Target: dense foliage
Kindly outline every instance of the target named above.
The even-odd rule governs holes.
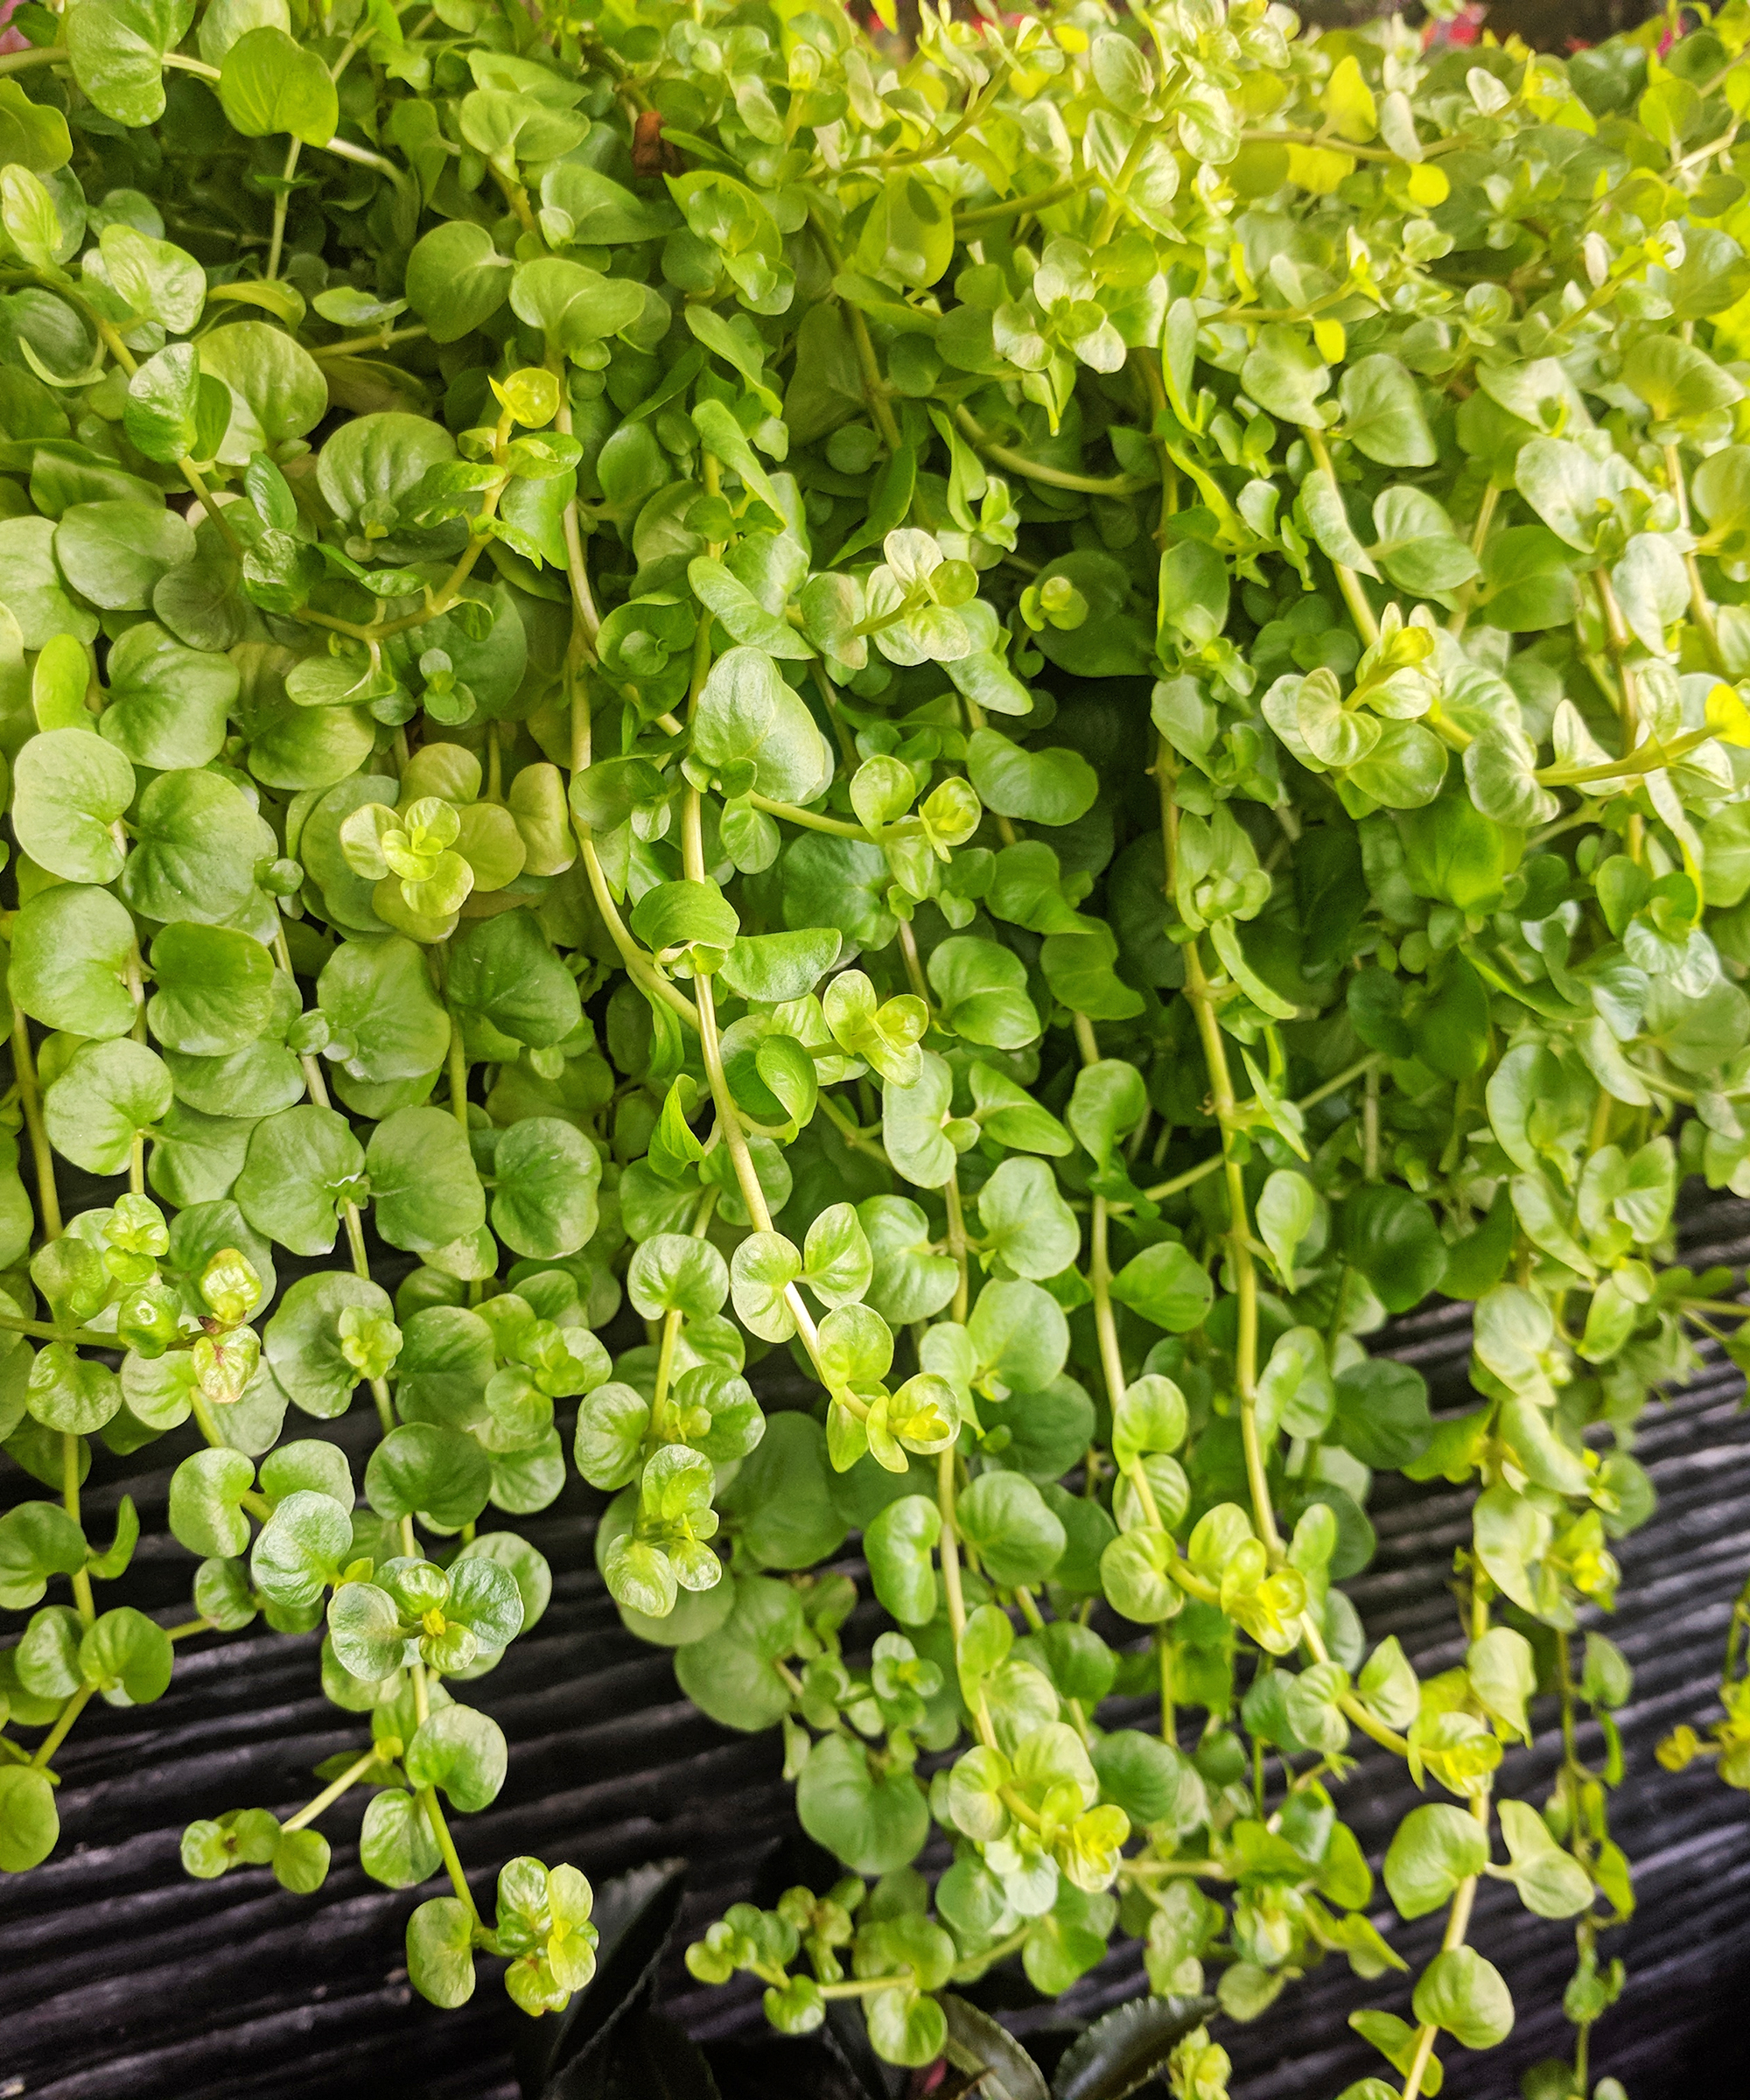
[[[0,1518],[0,1605],[30,1617],[1,1661],[0,1867],[29,1867],[56,1844],[53,1757],[87,1703],[159,1697],[178,1640],[249,1622],[325,1633],[322,1683],[360,1736],[297,1815],[232,1807],[186,1832],[188,1871],[323,1880],[322,1810],[366,1786],[362,1865],[392,1888],[450,1880],[409,1922],[414,1984],[455,2006],[489,1953],[526,2011],[562,2006],[593,1967],[589,1884],[570,1866],[512,1860],[482,1913],[445,1821],[498,1794],[508,1747],[466,1690],[547,1603],[548,1568],[514,1527],[577,1471],[608,1492],[597,1552],[613,1598],[707,1715],[782,1735],[801,1821],[848,1878],[727,1914],[688,1956],[702,1979],[752,1971],[786,2032],[853,1997],[889,2062],[981,2066],[1022,2094],[1028,2065],[948,1988],[1013,1955],[1054,1995],[1135,1935],[1158,2000],[1066,2064],[1062,2090],[1118,2095],[1167,2059],[1185,2100],[1220,2100],[1228,2062],[1201,2017],[1254,2018],[1328,1953],[1382,1985],[1358,2026],[1393,2069],[1346,2100],[1437,2091],[1442,2045],[1488,2048],[1513,2026],[1508,1985],[1466,1934],[1482,1876],[1575,1931],[1574,2059],[1531,2074],[1536,2100],[1590,2094],[1589,2033],[1622,1983],[1596,1942],[1634,1900],[1606,1815],[1628,1668],[1606,1636],[1618,1540],[1650,1512],[1636,1418],[1738,1311],[1728,1278],[1668,1265],[1683,1179],[1749,1192],[1750,452],[1743,0],[1658,55],[1662,25],[1565,63],[1496,46],[1431,54],[1398,23],[1306,39],[1282,7],[1191,0],[924,24],[915,53],[872,43],[830,6],[276,0],[28,0],[0,80],[0,742],[10,765],[10,1116],[31,1169],[0,1161],[5,1450],[46,1491]],[[1474,1537],[1456,1560],[1466,1662],[1421,1683],[1394,1639],[1372,1645],[1340,1586],[1368,1563],[1378,1470],[1474,1486]],[[192,1418],[206,1446],[175,1471],[170,1528],[199,1563],[188,1624],[96,1606],[138,1535],[93,1543],[79,1520],[91,1438],[126,1453]],[[1424,1790],[1382,1866],[1397,1914],[1447,1920],[1418,1976],[1368,1919],[1375,1875],[1337,1805],[1357,1735],[1400,1754]],[[1434,1421],[1421,1378],[1365,1340],[1434,1290],[1475,1302],[1474,1406]],[[1546,1800],[1498,1798],[1495,1770],[1549,1698],[1565,1747]],[[382,1429],[360,1480],[319,1429],[360,1400]],[[788,1349],[817,1403],[763,1414],[756,1364]],[[64,1219],[55,1155],[116,1192]],[[870,1634],[842,1558],[857,1534],[886,1628]]]

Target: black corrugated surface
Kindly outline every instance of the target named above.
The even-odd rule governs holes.
[[[439,2014],[410,1992],[401,1956],[402,1924],[419,1894],[382,1891],[349,1858],[362,1800],[329,1812],[335,1870],[315,1898],[290,1897],[258,1870],[200,1884],[181,1874],[177,1841],[188,1819],[253,1803],[288,1812],[315,1790],[310,1767],[363,1739],[363,1724],[325,1704],[315,1689],[315,1642],[251,1632],[188,1643],[166,1698],[140,1712],[90,1709],[60,1755],[63,1845],[46,1866],[0,1884],[0,2100],[512,2100],[511,2008],[491,1975],[461,2012]],[[1636,1865],[1640,1914],[1604,1947],[1630,1964],[1628,1993],[1595,2035],[1594,2068],[1621,2076],[1635,2100],[1728,2089],[1700,2068],[1750,1967],[1750,1838],[1742,1797],[1720,1788],[1706,1766],[1669,1776],[1652,1761],[1657,1738],[1707,1706],[1732,1600],[1750,1564],[1750,1427],[1737,1374],[1725,1366],[1648,1417],[1641,1450],[1661,1494],[1658,1515],[1622,1551],[1624,1607],[1610,1628],[1636,1669],[1635,1702],[1622,1716],[1629,1775],[1614,1802],[1617,1833]],[[481,1880],[518,1851],[569,1858],[598,1879],[645,1859],[683,1854],[693,1865],[684,1930],[745,1893],[761,1852],[792,1824],[775,1737],[735,1738],[704,1720],[676,1693],[668,1656],[626,1635],[594,1572],[591,1540],[599,1498],[573,1481],[556,1507],[521,1526],[553,1564],[555,1592],[548,1614],[468,1696],[499,1718],[511,1744],[508,1782],[491,1811],[455,1820],[462,1859]],[[1448,1666],[1461,1652],[1445,1577],[1466,1530],[1467,1496],[1384,1480],[1374,1506],[1380,1552],[1350,1589],[1374,1639],[1395,1631],[1423,1670]],[[1343,2024],[1350,2008],[1406,1998],[1404,1980],[1366,1986],[1329,1961],[1250,2028],[1223,2027],[1240,2100],[1322,2100],[1379,2065]],[[1509,2100],[1524,2065],[1564,2046],[1559,1994],[1572,1964],[1571,1928],[1530,1917],[1505,1887],[1486,1885],[1473,1937],[1511,1981],[1522,2016],[1510,2041],[1487,2057],[1452,2054],[1446,2091],[1456,2100]],[[168,1475],[187,1446],[178,1435],[124,1463],[99,1452],[84,1501],[97,1536],[122,1491],[139,1502],[145,1536],[122,1594],[169,1621],[185,1615],[192,1562],[164,1530]],[[1438,1407],[1462,1397],[1466,1333],[1461,1308],[1446,1307],[1400,1322],[1385,1340],[1430,1376]],[[1348,1788],[1347,1810],[1375,1858],[1414,1796],[1396,1762],[1368,1757]],[[1692,1217],[1685,1259],[1742,1261],[1750,1251],[1750,1205],[1714,1201]],[[668,2004],[700,2034],[730,2032],[752,2012],[751,1994],[698,1990],[676,1968]],[[1082,2013],[1134,1992],[1140,1964],[1123,1950],[1073,1996]],[[1508,1762],[1506,1788],[1536,1799],[1553,1764],[1553,1744],[1542,1740]],[[1381,1910],[1375,1917],[1413,1964],[1436,1943],[1438,1919],[1406,1928]],[[358,1417],[333,1428],[361,1460],[371,1426]],[[5,1461],[0,1502],[40,1492]]]

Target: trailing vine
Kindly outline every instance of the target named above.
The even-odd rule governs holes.
[[[0,1429],[36,1494],[0,1516],[0,1606],[29,1617],[0,1657],[0,1868],[32,1866],[57,1843],[56,1758],[88,1705],[160,1697],[181,1642],[250,1623],[324,1634],[322,1685],[359,1729],[295,1813],[216,1803],[183,1842],[196,1876],[258,1867],[308,1893],[328,1872],[323,1813],[363,1787],[365,1871],[409,1890],[411,1980],[453,2006],[492,1956],[524,2011],[560,2009],[593,1971],[590,1885],[570,1866],[513,1859],[483,1900],[451,1830],[505,1784],[509,1747],[465,1691],[546,1608],[550,1573],[514,1522],[554,1502],[570,1461],[606,1501],[594,1546],[619,1609],[714,1720],[780,1732],[801,1823],[845,1875],[718,1921],[687,1955],[702,1980],[752,1973],[787,2034],[856,1998],[880,2057],[1043,2088],[1036,2068],[956,1991],[1013,1956],[1047,1998],[1139,1939],[1152,2000],[1086,2036],[1059,2090],[1118,2093],[1164,2066],[1186,2100],[1221,2100],[1228,2062],[1208,2021],[1255,2019],[1329,1955],[1390,1999],[1354,2020],[1387,2067],[1343,2100],[1432,2095],[1447,2049],[1502,2043],[1516,2008],[1470,1925],[1484,1879],[1575,1932],[1572,2059],[1530,2073],[1536,2100],[1590,2100],[1632,1880],[1607,1823],[1628,1667],[1606,1634],[1619,1542],[1652,1511],[1636,1420],[1742,1316],[1735,1275],[1673,1266],[1672,1211],[1684,1180],[1750,1190],[1750,264],[1743,248],[1743,0],[1558,60],[1510,45],[1432,51],[1396,20],[1312,38],[1263,0],[924,16],[914,50],[822,7],[83,0],[19,8],[0,69],[0,744],[9,765],[10,1158],[0,1161]],[[1379,1470],[1473,1488],[1474,1532],[1454,1565],[1465,1662],[1426,1680],[1350,1604]],[[185,1624],[102,1602],[138,1539],[130,1504],[106,1545],[80,1520],[92,1438],[123,1455],[192,1421],[169,1525],[199,1564]],[[1339,1806],[1362,1735],[1423,1788],[1379,1866],[1398,1916],[1446,1921],[1419,1974],[1369,1918],[1376,1873]],[[1433,1292],[1474,1303],[1474,1405],[1435,1418],[1419,1374],[1366,1343]],[[1542,1700],[1563,1751],[1541,1802],[1497,1784]],[[1740,1605],[1712,1744],[1727,1781],[1746,1784]],[[358,1404],[381,1429],[361,1476],[318,1429]],[[765,1410],[760,1364],[786,1349],[813,1398]],[[884,1626],[866,1648],[846,1551],[856,1537]],[[66,1215],[56,1161],[103,1180],[105,1200]]]

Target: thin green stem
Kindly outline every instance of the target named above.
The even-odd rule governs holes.
[[[1333,564],[1340,592],[1357,630],[1367,647],[1376,646],[1380,638],[1380,627],[1356,571],[1344,564],[1334,561]],[[1302,432],[1314,457],[1316,466],[1329,478],[1334,489],[1338,486],[1323,433],[1312,426],[1302,425]]]
[[[915,1982],[914,1972],[908,1969],[895,1974],[864,1978],[848,1979],[816,1986],[822,1999],[849,1999],[868,1997],[886,1990],[913,1988]]]
[[[956,1282],[951,1306],[952,1319],[963,1325],[969,1313],[970,1281],[968,1241],[956,1169],[943,1186],[948,1251],[956,1266]]]
[[[302,1810],[285,1821],[282,1827],[284,1831],[295,1831],[307,1827],[343,1795],[378,1760],[378,1753],[374,1744],[371,1748],[362,1754]]]
[[[74,1432],[62,1432],[63,1468],[63,1502],[67,1516],[75,1526],[80,1525],[80,1459],[82,1454],[82,1438]],[[88,1627],[94,1623],[96,1616],[89,1572],[82,1567],[71,1575],[71,1586],[80,1620]]]
[[[452,1009],[450,1014],[450,1039],[446,1054],[446,1064],[451,1110],[466,1134],[470,1127],[467,1097],[468,1068],[461,1020]]]
[[[751,791],[746,798],[752,807],[774,817],[806,829],[865,843],[875,843],[873,835],[862,824],[834,817],[796,805],[772,800]]]
[[[994,464],[1041,484],[1071,492],[1118,497],[1138,494],[1157,485],[1152,478],[1122,474],[1105,477],[1091,476],[1057,468],[1032,459],[992,438],[963,406],[956,406],[956,421],[977,451]]]
[[[423,325],[397,329],[384,327],[375,332],[330,344],[312,347],[309,354],[318,360],[383,350],[397,343],[426,338],[429,331]]]
[[[12,1021],[10,1041],[18,1099],[30,1142],[36,1176],[38,1208],[45,1240],[59,1239],[63,1228],[56,1183],[53,1152],[47,1138],[26,1017],[15,1000],[11,1008]]]
[[[59,1327],[51,1323],[13,1315],[0,1314],[0,1331],[12,1332],[44,1340],[64,1341],[81,1346],[115,1350],[121,1347],[117,1336],[82,1326],[69,1328]]]
[[[31,1759],[32,1765],[39,1770],[48,1765],[97,1689],[94,1684],[85,1684],[70,1696],[51,1729]]]
[[[0,54],[0,77],[47,65],[70,64],[70,53],[63,45],[53,45]]]
[[[883,443],[890,456],[898,451],[903,439],[892,408],[887,385],[882,375],[867,323],[861,311],[848,299],[840,302],[850,326],[865,401]],[[835,279],[844,272],[844,262],[821,211],[811,212],[809,220]]]
[[[481,1920],[464,1872],[454,1842],[434,1787],[428,1786],[419,1790],[417,1797],[438,1847],[453,1890],[476,1929],[480,1927]]]
[[[1093,178],[1087,176],[1063,180],[1043,190],[955,214],[956,236],[963,240],[970,233],[1007,219],[1033,214],[1060,202],[1090,186]]]
[[[295,135],[289,142],[282,177],[283,187],[275,194],[269,252],[263,272],[264,277],[270,281],[277,277],[283,248],[290,192],[304,142]]]
[[[851,1116],[839,1107],[825,1089],[817,1094],[817,1105],[850,1149],[858,1152],[886,1166],[892,1166],[884,1144],[864,1132]]]

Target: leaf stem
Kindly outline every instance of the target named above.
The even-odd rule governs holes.
[[[63,1475],[63,1502],[67,1516],[75,1526],[80,1525],[80,1500],[79,1463],[83,1439],[74,1432],[62,1432]],[[89,1572],[82,1567],[71,1575],[70,1583],[81,1623],[88,1628],[94,1623],[96,1616]]]
[[[0,1332],[11,1332],[48,1340],[68,1342],[80,1346],[116,1350],[122,1346],[115,1334],[104,1334],[85,1327],[63,1328],[48,1322],[0,1313]]]
[[[890,456],[898,452],[903,439],[888,397],[888,388],[882,375],[869,329],[862,312],[850,300],[837,296],[849,321],[865,399],[876,427]],[[835,280],[844,272],[844,260],[828,228],[823,214],[817,209],[810,212],[811,224]]]
[[[304,1808],[281,1825],[284,1831],[295,1831],[307,1827],[346,1791],[379,1758],[374,1744]]]
[[[891,1166],[885,1146],[863,1132],[852,1116],[837,1106],[823,1088],[816,1096],[817,1104],[849,1148],[859,1152],[886,1166]]]
[[[12,1003],[11,1048],[19,1102],[29,1138],[36,1172],[38,1200],[45,1239],[52,1241],[60,1236],[63,1228],[56,1184],[53,1153],[48,1139],[43,1117],[40,1093],[29,1036],[27,1018],[16,1001]]]
[[[414,326],[401,329],[382,328],[375,332],[334,343],[310,347],[309,354],[318,360],[385,349],[396,343],[425,338],[429,332],[424,326]]]
[[[877,843],[873,835],[861,824],[830,816],[800,806],[773,800],[750,791],[745,799],[754,808],[778,819],[827,834],[865,843]]]
[[[1359,634],[1368,647],[1376,645],[1380,638],[1379,623],[1368,600],[1358,572],[1334,559],[1333,564],[1340,592]],[[1317,467],[1329,478],[1334,489],[1339,486],[1323,433],[1312,425],[1301,425],[1302,432],[1313,456]]]
[[[1045,485],[1071,492],[1119,497],[1138,494],[1156,486],[1153,479],[1124,474],[1105,477],[1091,476],[1060,469],[1032,459],[992,438],[962,405],[955,407],[956,421],[976,449],[995,464]]]
[[[1186,997],[1191,1001],[1210,1083],[1212,1101],[1219,1127],[1229,1207],[1228,1240],[1238,1316],[1236,1366],[1242,1445],[1254,1519],[1272,1564],[1279,1562],[1284,1550],[1270,1495],[1267,1464],[1256,1422],[1258,1301],[1242,1165],[1233,1150],[1236,1107],[1226,1050],[1196,938],[1185,944]],[[1174,765],[1165,739],[1158,741],[1156,767],[1162,811],[1166,899],[1172,906],[1176,877],[1178,811],[1173,798]]]
[[[1238,1314],[1236,1370],[1248,1483],[1259,1533],[1273,1562],[1281,1558],[1283,1546],[1270,1496],[1267,1464],[1256,1422],[1258,1321],[1257,1286],[1247,1213],[1242,1167],[1232,1147],[1236,1107],[1225,1046],[1195,939],[1186,945],[1186,995],[1191,999],[1210,1080],[1213,1103],[1220,1126],[1229,1208],[1228,1238]]]
[[[950,1315],[956,1323],[964,1324],[970,1309],[970,1263],[963,1208],[960,1193],[956,1166],[943,1185],[943,1194],[947,1215],[947,1234],[948,1250],[956,1265],[956,1280]]]
[[[282,254],[290,193],[290,186],[295,177],[303,144],[302,138],[293,136],[289,142],[282,177],[282,186],[274,198],[270,247],[263,273],[265,278],[270,282],[277,277]]]
[[[39,1770],[47,1766],[98,1688],[88,1683],[82,1685],[68,1698],[52,1726],[30,1760],[32,1766]]]
[[[1040,191],[1012,198],[955,215],[956,237],[963,240],[970,230],[977,229],[1005,219],[1037,213],[1090,186],[1091,178],[1086,176],[1062,180]]]

